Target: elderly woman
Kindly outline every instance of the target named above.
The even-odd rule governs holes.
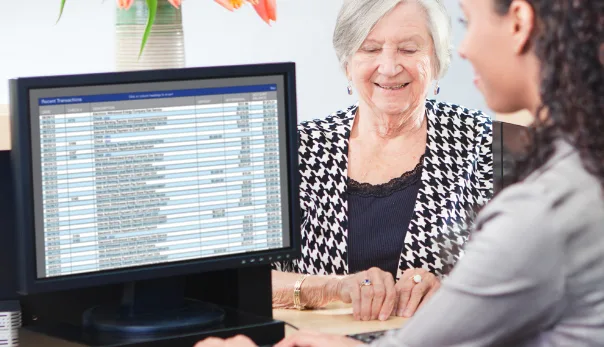
[[[324,119],[299,124],[299,166],[301,174],[302,257],[294,261],[276,264],[273,274],[273,307],[316,308],[337,300],[353,303],[353,313],[356,319],[386,319],[392,314],[411,316],[422,302],[439,287],[439,278],[447,273],[459,257],[475,210],[487,202],[492,194],[492,129],[490,119],[480,112],[455,105],[426,99],[430,92],[439,93],[438,80],[444,76],[450,63],[450,20],[440,0],[345,0],[338,16],[333,39],[335,50],[348,79],[347,92],[352,95],[355,89],[359,102]]]

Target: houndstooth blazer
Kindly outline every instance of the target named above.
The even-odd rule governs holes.
[[[428,126],[427,148],[424,156],[420,188],[401,252],[397,275],[397,280],[406,268],[423,268],[439,276],[446,275],[463,253],[462,247],[469,236],[469,228],[477,210],[491,198],[493,189],[492,124],[490,118],[479,111],[466,109],[456,105],[426,100],[426,111]],[[348,274],[348,203],[347,198],[349,137],[358,105],[353,105],[347,109],[334,113],[325,119],[302,122],[298,127],[299,141],[299,153],[302,255],[300,259],[276,263],[272,266],[277,270],[312,274]]]

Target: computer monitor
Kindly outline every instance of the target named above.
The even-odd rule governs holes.
[[[19,290],[21,294],[39,293],[118,283],[132,282],[207,271],[264,264],[299,256],[300,248],[297,153],[295,63],[270,64],[20,78],[10,81],[14,176],[16,180],[16,216],[19,262]]]
[[[530,137],[530,129],[525,126],[495,120],[493,123],[493,140],[492,144],[493,162],[494,186],[495,195],[516,181],[514,177],[517,158],[521,157],[524,148],[529,145]]]

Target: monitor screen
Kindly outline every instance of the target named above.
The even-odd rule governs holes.
[[[36,278],[43,279],[236,255],[291,248],[290,206],[286,117],[285,76],[277,74],[246,77],[202,78],[197,79],[40,88],[28,89],[34,236]]]

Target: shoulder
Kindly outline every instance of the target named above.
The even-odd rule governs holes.
[[[551,283],[562,279],[569,274],[564,272],[584,272],[586,264],[604,264],[604,257],[601,251],[604,241],[600,226],[604,224],[604,205],[599,182],[584,169],[578,154],[573,153],[552,160],[542,169],[523,181],[506,188],[482,209],[476,220],[476,231],[466,248],[466,255],[470,255],[469,262],[485,263],[483,259],[494,259],[490,264],[499,270],[489,273],[508,278],[527,279],[532,282]],[[599,282],[603,278],[601,272],[597,276]]]
[[[583,202],[579,204],[584,206],[595,201],[603,201],[602,192],[599,181],[596,177],[589,173],[583,164],[580,154],[577,150],[564,140],[557,140],[555,143],[555,152],[546,164],[536,170],[523,181],[515,185],[517,189],[532,190],[539,193],[539,198],[547,202],[552,206],[560,206],[562,201],[568,201],[568,198],[574,196],[581,196]],[[575,206],[578,204],[569,204]]]
[[[492,136],[492,122],[491,117],[480,110],[468,108],[461,105],[429,99],[426,102],[426,107],[434,116],[434,121],[437,125],[449,128],[451,130],[473,130],[483,135]]]
[[[342,128],[346,128],[351,126],[358,107],[358,105],[357,104],[349,106],[349,107],[332,113],[326,117],[321,119],[315,119],[301,122],[298,126],[298,131],[302,133],[321,132],[321,133],[337,131]]]
[[[567,143],[558,140],[557,147],[557,152],[549,162],[527,179],[527,184],[531,184],[539,189],[547,202],[554,222],[568,231],[579,229],[583,230],[588,229],[596,225],[599,229],[604,222],[604,197],[600,182],[597,178],[587,171],[578,152]]]
[[[544,238],[544,234],[553,241],[558,237],[560,242],[570,236],[573,232],[590,230],[604,222],[604,204],[602,192],[599,181],[584,168],[579,154],[570,147],[565,146],[566,150],[561,150],[559,145],[557,152],[549,162],[523,181],[507,187],[486,206],[478,217],[478,224],[487,223],[492,218],[498,216],[504,217],[515,226],[506,230],[507,235],[516,236],[525,240],[535,237]]]
[[[301,122],[298,126],[298,131],[301,151],[304,147],[311,146],[317,143],[320,145],[326,145],[329,143],[335,143],[342,146],[349,136],[358,106],[355,104],[345,109],[337,111],[322,119],[317,119]]]

